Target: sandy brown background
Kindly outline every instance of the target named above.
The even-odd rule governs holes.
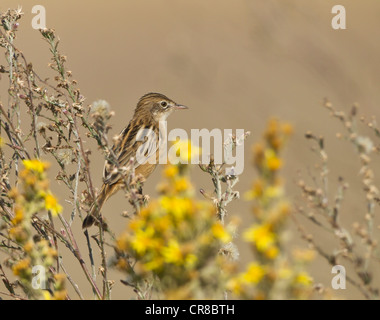
[[[358,160],[348,143],[337,142],[335,134],[341,128],[321,106],[324,97],[329,97],[336,106],[347,110],[355,101],[361,105],[360,112],[369,115],[379,115],[380,47],[380,2],[376,0],[309,1],[301,0],[201,0],[181,1],[175,0],[41,1],[15,1],[1,0],[0,11],[22,4],[25,14],[21,24],[17,44],[42,75],[48,74],[49,52],[39,33],[31,28],[31,7],[36,4],[44,5],[47,11],[47,26],[56,30],[61,39],[61,49],[68,57],[68,64],[89,104],[96,99],[106,99],[117,114],[112,120],[113,129],[111,134],[116,134],[126,125],[140,96],[151,91],[164,93],[173,99],[190,107],[189,111],[175,113],[169,120],[169,128],[185,128],[189,133],[191,128],[243,128],[253,133],[246,143],[246,170],[237,189],[246,191],[254,177],[254,171],[250,166],[250,145],[259,139],[268,118],[274,115],[295,125],[295,135],[286,154],[286,174],[290,199],[297,199],[298,191],[295,185],[298,170],[306,171],[317,160],[309,150],[309,145],[302,136],[308,129],[327,138],[327,151],[334,151],[330,161],[330,177],[334,181],[342,174],[351,184],[343,210],[349,229],[353,221],[362,219],[365,209],[358,176]],[[117,195],[103,208],[114,231],[120,234],[125,223],[119,214],[126,207],[123,195]],[[331,28],[331,8],[337,4],[345,5],[347,12],[347,30],[336,31]],[[313,263],[312,274],[316,281],[329,285],[332,277],[330,267],[324,263]],[[232,204],[228,213],[241,217],[245,225],[250,221],[249,205],[242,200]],[[96,184],[100,187],[103,162],[100,152],[93,152],[92,169]],[[212,189],[211,181],[195,167],[192,177],[198,188]],[[112,297],[121,299],[129,297],[129,293],[119,282],[120,274],[112,273],[116,282]],[[155,186],[161,177],[160,167],[149,180],[145,189],[150,196],[155,196]],[[348,298],[362,298],[356,290],[349,286],[347,290],[339,295]],[[75,263],[70,267],[73,278],[81,284],[79,266]],[[249,250],[241,245],[242,263],[252,259]],[[296,231],[291,231],[291,247],[295,243],[303,245]],[[83,284],[82,290],[88,296],[90,292],[88,284]],[[322,236],[325,247],[329,246],[328,238]],[[371,270],[376,273],[376,265]]]

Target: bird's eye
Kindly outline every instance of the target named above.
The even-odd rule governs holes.
[[[167,102],[166,101],[162,101],[161,104],[162,107],[166,108],[167,106]]]

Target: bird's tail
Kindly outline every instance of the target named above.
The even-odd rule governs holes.
[[[98,196],[97,196],[96,200],[92,205],[90,211],[87,216],[84,220],[82,224],[82,228],[85,229],[92,226],[98,219],[100,216],[100,211],[101,209],[108,197],[107,194],[108,194],[107,189],[108,185],[103,185]]]

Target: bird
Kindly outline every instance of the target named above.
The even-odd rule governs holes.
[[[159,144],[163,140],[167,140],[160,131],[160,123],[166,120],[171,113],[176,110],[188,109],[188,107],[177,103],[160,93],[149,93],[142,96],[139,100],[135,109],[134,114],[128,125],[120,133],[112,147],[112,154],[116,157],[119,168],[130,165],[132,160],[134,170],[136,176],[140,174],[146,180],[157,166],[159,157]],[[88,214],[81,225],[83,229],[88,228],[98,221],[100,216],[100,211],[106,201],[114,194],[123,187],[125,179],[118,168],[115,164],[106,159],[103,172],[103,184]],[[142,148],[147,139],[145,135],[145,140],[141,139],[144,131],[154,135],[156,139],[150,139],[159,142],[154,144],[152,149],[149,149],[152,145]],[[145,162],[137,161],[140,155],[145,156]],[[150,160],[155,157],[155,161]]]

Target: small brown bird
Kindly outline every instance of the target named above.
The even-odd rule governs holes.
[[[159,145],[162,139],[167,139],[159,134],[159,125],[160,121],[165,121],[174,110],[187,109],[187,107],[176,103],[164,95],[157,93],[149,93],[140,98],[135,110],[134,115],[127,127],[123,129],[111,150],[117,158],[119,167],[127,166],[133,157],[133,167],[135,171],[135,175],[141,174],[146,179],[153,171],[157,165],[159,157]],[[100,210],[109,197],[117,192],[123,186],[124,180],[119,172],[111,162],[107,160],[105,163],[103,175],[103,184],[99,194],[89,213],[83,222],[82,227],[87,228],[94,224],[94,223],[100,215]],[[145,142],[141,137],[141,133],[145,129],[155,134],[155,139],[158,143],[155,144],[155,150],[150,150],[146,161],[142,163],[136,160],[139,149]],[[156,161],[148,161],[152,157],[156,157]]]

